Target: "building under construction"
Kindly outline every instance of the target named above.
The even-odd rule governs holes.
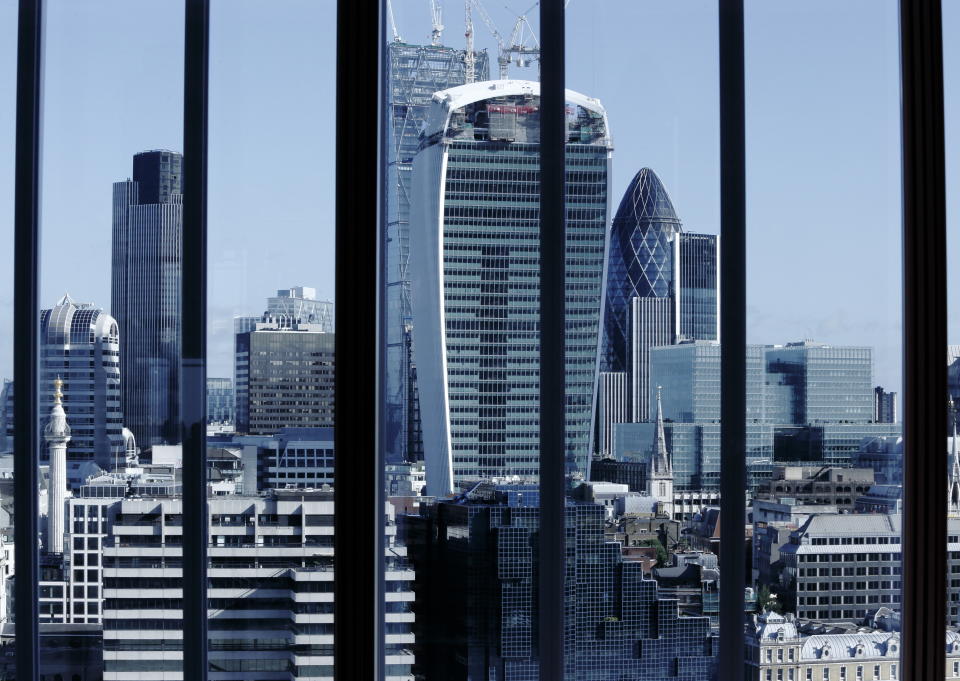
[[[408,266],[410,249],[409,234],[409,187],[412,165],[433,93],[466,83],[465,50],[441,45],[420,45],[404,43],[397,36],[388,46],[389,77],[387,99],[388,164],[385,185],[388,191],[383,247],[385,256],[383,280],[385,285],[386,327],[386,346],[382,361],[386,374],[385,397],[385,454],[389,462],[422,460],[417,400],[416,370],[412,363],[411,339],[412,319]],[[476,80],[489,79],[489,59],[485,50],[472,53]]]

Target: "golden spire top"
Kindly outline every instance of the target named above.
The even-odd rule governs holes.
[[[58,374],[58,376],[54,381],[54,405],[61,405],[63,396],[62,391],[63,382]]]

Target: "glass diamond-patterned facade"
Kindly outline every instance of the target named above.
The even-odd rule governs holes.
[[[681,231],[681,225],[668,194],[654,171],[644,167],[635,176],[625,193],[612,224],[609,250],[605,308],[603,370],[617,372],[628,371],[627,353],[629,333],[629,315],[630,299],[651,297],[666,298],[670,296],[672,276],[672,242],[675,235]]]

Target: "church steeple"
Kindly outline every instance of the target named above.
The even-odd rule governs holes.
[[[647,492],[657,500],[657,516],[672,518],[674,505],[673,482],[673,473],[668,450],[667,449],[661,399],[661,387],[657,386],[657,410],[655,436],[650,453],[650,462],[647,479]]]
[[[667,449],[661,399],[661,386],[657,386],[657,409],[655,439],[653,444],[652,457],[652,472],[654,476],[668,476],[672,479],[673,474],[669,456]]]

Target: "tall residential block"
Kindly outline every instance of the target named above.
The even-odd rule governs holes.
[[[386,207],[383,233],[384,270],[381,280],[385,288],[386,314],[384,361],[385,385],[384,389],[385,455],[389,462],[415,461],[421,453],[417,377],[412,348],[412,332],[413,318],[410,281],[410,250],[419,247],[410,232],[411,186],[412,163],[420,142],[420,132],[426,124],[433,93],[465,84],[464,51],[447,46],[410,44],[395,40],[387,45],[388,82],[386,107],[387,125]],[[488,79],[488,57],[486,51],[476,52],[476,76],[481,81]]]
[[[436,93],[414,164],[411,209],[411,273],[414,319],[414,355],[417,367],[428,494],[448,494],[457,482],[507,475],[535,478],[539,470],[539,248],[541,227],[561,238],[558,225],[541,225],[539,201],[540,125],[540,83],[512,80],[472,83]],[[600,327],[611,144],[605,111],[597,100],[568,90],[566,225],[566,452],[566,470],[586,473],[592,446]]]
[[[235,364],[238,376],[243,378],[236,386],[236,432],[258,435],[271,435],[286,427],[321,427],[334,425],[334,368],[335,334],[321,330],[321,325],[295,321],[287,317],[275,317],[265,314],[254,330],[240,333],[236,336],[236,353]]]
[[[72,438],[66,453],[69,480],[73,486],[80,481],[78,470],[86,462],[92,461],[108,471],[126,460],[123,434],[124,414],[121,408],[121,340],[117,320],[89,303],[78,303],[65,294],[54,307],[40,311],[40,355],[41,413],[47,413],[54,406],[53,387],[56,379],[62,379],[62,405],[69,415],[72,428]]]
[[[142,152],[133,157],[133,179],[115,183],[113,190],[112,278],[111,308],[120,330],[122,368],[124,377],[122,403],[127,425],[142,447],[180,442],[180,399],[182,248],[182,154],[162,150]]]

